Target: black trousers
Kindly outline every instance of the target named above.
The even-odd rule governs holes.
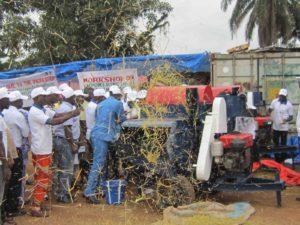
[[[19,198],[21,194],[22,186],[22,180],[21,182],[23,167],[23,161],[21,149],[17,148],[17,150],[19,157],[15,159],[14,160],[14,164],[12,169],[11,170],[11,177],[8,183],[7,182],[6,191],[4,196],[5,206],[5,214],[8,218],[13,213],[14,213],[18,212],[19,208]]]
[[[78,153],[79,163],[79,168],[81,171],[80,177],[81,179],[80,184],[82,187],[87,183],[88,179],[88,175],[92,164],[93,154],[93,150],[89,140],[87,140],[86,151],[82,153]]]
[[[273,141],[275,146],[280,146],[278,145],[285,146],[287,143],[287,139],[288,131],[281,131],[273,130]],[[286,153],[277,153],[276,152],[275,157],[276,162],[282,163],[286,158],[287,157]]]

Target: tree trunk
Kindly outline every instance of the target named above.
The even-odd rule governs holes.
[[[277,33],[276,16],[276,0],[271,0],[271,13],[269,14],[271,18],[270,19],[271,23],[270,24],[270,41],[269,45],[276,44],[277,42]]]

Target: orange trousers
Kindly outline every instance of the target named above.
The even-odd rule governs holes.
[[[50,184],[51,184],[51,172],[50,168],[52,159],[52,155],[36,155],[32,154],[32,159],[35,172],[34,176],[35,184],[33,192],[33,199],[32,206],[35,207],[39,207],[43,202],[48,189]]]

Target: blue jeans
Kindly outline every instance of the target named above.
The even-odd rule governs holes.
[[[93,162],[89,175],[86,190],[85,188],[84,194],[86,197],[90,196],[95,195],[96,187],[97,189],[98,184],[106,180],[107,174],[107,164],[108,144],[110,142],[102,141],[104,140],[99,140],[99,136],[97,137],[96,135],[92,135],[91,138],[91,142],[93,150]],[[99,183],[99,178],[100,178],[100,182]]]
[[[56,183],[57,187],[55,188],[56,192],[56,197],[61,198],[67,196],[70,192],[71,184],[73,177],[73,154],[70,145],[65,138],[55,137],[54,142],[54,156],[53,156],[55,163],[57,167],[57,179]]]

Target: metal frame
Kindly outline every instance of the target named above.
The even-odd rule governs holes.
[[[253,192],[270,191],[270,192],[274,191],[276,194],[277,207],[281,207],[282,202],[281,197],[281,193],[285,188],[285,182],[281,181],[280,180],[278,171],[272,170],[266,170],[275,173],[275,180],[270,179],[258,178],[253,177],[254,173],[229,173],[221,177],[217,178],[211,188],[211,191],[234,192]]]
[[[289,145],[285,146],[268,146],[262,147],[261,145],[257,151],[257,153],[259,157],[259,159],[261,159],[260,157],[261,155],[265,155],[279,153],[289,153],[291,154],[292,162],[292,167],[293,171],[295,169],[295,165],[294,160],[297,155],[295,152],[297,151],[297,147],[296,146]]]

